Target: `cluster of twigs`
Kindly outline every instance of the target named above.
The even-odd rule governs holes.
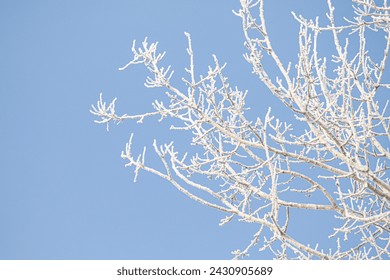
[[[135,157],[132,151],[132,135],[122,155],[135,170],[136,179],[140,170],[152,173],[166,180],[193,200],[226,213],[226,217],[221,220],[221,226],[236,217],[241,221],[258,224],[259,228],[246,248],[234,251],[235,258],[246,256],[252,247],[272,250],[278,259],[380,259],[389,257],[390,239],[390,205],[389,163],[390,119],[386,109],[388,104],[378,102],[377,94],[388,94],[389,85],[383,82],[390,44],[390,7],[385,3],[380,7],[370,0],[355,0],[355,17],[342,26],[336,26],[334,8],[329,0],[328,26],[320,26],[318,19],[308,20],[301,16],[293,15],[300,25],[298,60],[293,67],[283,65],[272,45],[267,30],[264,15],[264,1],[241,0],[241,9],[234,13],[241,18],[247,51],[245,58],[263,83],[296,117],[295,123],[282,121],[271,114],[271,110],[256,119],[248,119],[245,101],[247,92],[231,87],[223,73],[223,66],[214,55],[214,64],[205,75],[196,76],[194,68],[194,58],[190,36],[187,32],[189,61],[188,79],[182,78],[188,91],[184,92],[170,82],[173,71],[158,65],[165,54],[157,52],[157,43],[149,43],[146,39],[138,49],[134,43],[132,49],[134,57],[122,70],[133,64],[144,64],[151,74],[146,80],[145,87],[165,87],[168,104],[158,100],[153,103],[154,111],[140,115],[116,115],[115,100],[108,105],[101,98],[91,112],[101,118],[98,123],[121,122],[127,119],[135,119],[141,122],[146,117],[157,115],[162,119],[171,118],[182,125],[172,125],[170,129],[187,131],[193,135],[191,145],[200,147],[203,152],[180,155],[173,143],[160,145],[155,141],[152,147],[164,165],[162,170],[145,163],[145,148],[141,155]],[[292,209],[308,211],[326,211],[333,214],[335,220],[329,225],[331,232],[329,238],[336,240],[333,248],[320,249],[318,245],[309,245],[291,233],[288,226],[301,218]],[[366,45],[366,32],[382,32],[385,44],[382,60],[376,61],[370,57]],[[318,50],[318,37],[325,32],[331,32],[335,51],[331,57],[321,57]],[[279,73],[270,75],[267,64],[263,61],[265,56],[271,59]],[[349,53],[353,43],[357,52]]]

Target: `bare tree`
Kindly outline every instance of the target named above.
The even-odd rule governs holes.
[[[273,48],[267,29],[264,13],[264,0],[241,0],[241,9],[233,13],[241,18],[247,52],[244,57],[260,80],[295,116],[295,120],[286,122],[274,117],[270,110],[255,120],[248,117],[245,101],[247,92],[231,87],[223,73],[223,66],[214,55],[214,66],[209,66],[208,74],[196,76],[194,68],[194,57],[189,33],[185,33],[188,40],[189,69],[185,69],[189,78],[182,78],[187,90],[183,91],[169,81],[174,71],[159,65],[165,54],[157,52],[157,43],[150,43],[145,39],[140,48],[132,47],[133,59],[120,70],[134,64],[143,64],[151,73],[144,86],[166,88],[165,97],[167,103],[158,100],[153,103],[154,111],[140,115],[117,115],[115,111],[115,98],[108,106],[101,98],[91,112],[99,118],[98,123],[120,122],[129,119],[139,120],[156,115],[163,119],[174,120],[171,130],[182,130],[192,135],[193,152],[180,155],[173,143],[159,145],[155,140],[152,147],[163,163],[163,170],[145,163],[145,150],[138,156],[134,156],[132,149],[133,134],[122,155],[135,170],[135,181],[140,170],[154,174],[168,181],[191,199],[226,213],[220,224],[224,225],[236,217],[243,222],[258,224],[258,230],[245,248],[233,252],[235,258],[245,257],[251,248],[257,246],[259,250],[272,250],[277,259],[378,259],[389,258],[390,238],[389,200],[390,196],[389,173],[390,118],[387,112],[388,96],[378,101],[378,95],[386,95],[390,86],[382,81],[390,48],[390,7],[385,0],[380,7],[372,0],[353,0],[354,17],[340,26],[335,24],[335,9],[332,2],[328,0],[327,26],[320,26],[318,18],[311,20],[292,14],[300,26],[298,59],[295,64],[284,65]],[[310,211],[332,212],[333,221],[329,225],[335,245],[330,248],[321,248],[321,244],[308,244],[290,233],[290,225]],[[370,57],[366,44],[367,32],[382,33],[385,47],[380,61]],[[332,34],[334,52],[330,58],[320,56],[318,43],[321,34]],[[277,69],[279,74],[269,73],[269,60]],[[319,220],[324,215],[318,213]]]

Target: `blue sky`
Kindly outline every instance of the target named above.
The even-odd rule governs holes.
[[[0,113],[1,132],[0,147],[0,259],[230,259],[232,250],[245,248],[255,231],[253,226],[234,223],[219,228],[219,221],[224,215],[193,202],[160,179],[146,174],[141,174],[138,182],[134,185],[132,170],[126,168],[120,154],[131,132],[135,132],[138,147],[151,145],[154,138],[169,140],[172,136],[162,127],[157,127],[153,121],[146,121],[144,127],[131,122],[115,126],[107,133],[104,127],[93,123],[94,118],[89,112],[91,104],[95,104],[101,91],[107,100],[118,97],[118,112],[137,114],[148,111],[159,90],[146,90],[143,85],[146,71],[140,66],[123,71],[117,70],[131,59],[130,47],[134,39],[141,41],[148,35],[149,41],[159,41],[159,48],[168,52],[164,60],[176,70],[175,80],[179,81],[187,63],[185,31],[191,33],[198,74],[205,72],[214,52],[221,62],[228,62],[227,74],[231,84],[250,91],[249,102],[253,102],[261,113],[269,106],[275,105],[273,113],[288,116],[273,96],[264,94],[260,98],[255,94],[263,88],[256,78],[251,75],[251,68],[242,57],[244,51],[240,20],[230,10],[238,8],[239,1],[156,1],[31,1],[0,1],[0,98],[2,106]],[[290,11],[294,10],[307,16],[323,14],[327,1],[279,1],[266,2],[266,12],[274,45],[284,61],[296,58],[298,25],[293,21]],[[252,258],[270,258],[270,254],[257,255],[254,251]]]

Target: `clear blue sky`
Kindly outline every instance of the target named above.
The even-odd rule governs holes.
[[[94,117],[89,113],[91,104],[95,104],[101,91],[107,100],[118,96],[118,112],[137,114],[151,109],[151,103],[159,94],[159,90],[146,90],[143,85],[146,71],[140,66],[124,71],[116,70],[131,59],[130,47],[134,38],[141,42],[146,35],[152,41],[159,41],[159,49],[167,51],[165,62],[174,66],[177,81],[188,63],[184,32],[191,32],[198,73],[205,72],[214,52],[222,62],[228,62],[227,72],[231,83],[251,92],[249,99],[260,112],[271,105],[276,106],[274,112],[283,116],[284,112],[273,96],[256,96],[262,87],[256,78],[250,76],[251,69],[242,56],[244,50],[240,21],[230,10],[238,8],[239,1],[172,1],[97,1],[0,1],[0,121],[1,127],[0,150],[0,259],[230,259],[232,250],[245,248],[255,231],[253,226],[234,223],[221,228],[217,224],[224,215],[193,202],[160,179],[144,173],[140,175],[139,182],[134,185],[132,170],[124,167],[125,161],[119,157],[131,131],[136,133],[137,146],[151,145],[154,138],[171,139],[168,131],[147,120],[144,127],[130,122],[117,126],[112,126],[108,134],[103,126],[93,124]],[[295,59],[298,25],[293,21],[290,11],[294,10],[305,15],[322,15],[327,1],[279,1],[266,2],[266,10],[272,39],[283,60]],[[270,258],[269,254],[258,255],[253,251],[252,258]]]

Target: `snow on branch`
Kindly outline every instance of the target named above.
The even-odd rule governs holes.
[[[187,151],[182,155],[173,143],[160,145],[154,140],[153,149],[162,164],[155,166],[145,160],[146,148],[136,157],[132,151],[133,134],[121,155],[135,171],[135,181],[141,170],[158,176],[195,201],[225,213],[219,225],[235,221],[257,224],[259,228],[246,248],[232,251],[235,258],[246,257],[256,246],[260,251],[271,250],[277,259],[381,259],[390,257],[390,180],[389,176],[390,152],[390,119],[386,102],[379,102],[378,94],[387,92],[390,83],[385,77],[390,44],[390,10],[386,3],[380,6],[369,0],[354,0],[354,19],[345,19],[345,25],[336,25],[337,11],[330,0],[328,2],[327,25],[320,27],[318,18],[312,20],[292,13],[300,28],[297,35],[299,50],[297,60],[284,65],[273,47],[266,24],[264,0],[240,0],[241,8],[233,13],[241,19],[247,52],[244,56],[254,74],[282,104],[296,116],[295,120],[283,120],[283,116],[273,117],[271,108],[254,119],[248,117],[249,108],[246,104],[247,91],[231,86],[224,74],[225,63],[221,65],[216,55],[206,74],[195,73],[195,62],[191,36],[187,33],[189,63],[180,86],[171,83],[172,68],[159,66],[166,52],[158,52],[157,43],[149,43],[146,38],[137,48],[135,40],[132,47],[133,60],[118,70],[124,70],[131,65],[143,64],[151,75],[146,78],[145,87],[164,88],[164,95],[153,103],[154,111],[138,115],[117,115],[115,111],[116,98],[108,105],[100,98],[96,107],[92,106],[91,113],[98,117],[97,123],[120,123],[128,118],[141,122],[145,118],[156,115],[167,122],[170,130],[178,130],[191,136]],[[334,218],[326,236],[335,242],[333,247],[323,248],[321,244],[309,244],[294,234],[290,227],[313,211],[331,213]],[[370,56],[366,42],[367,32],[377,32],[385,44],[381,59],[377,60]],[[331,33],[333,54],[320,54],[319,39],[323,33]],[[276,67],[278,73],[269,73]]]

